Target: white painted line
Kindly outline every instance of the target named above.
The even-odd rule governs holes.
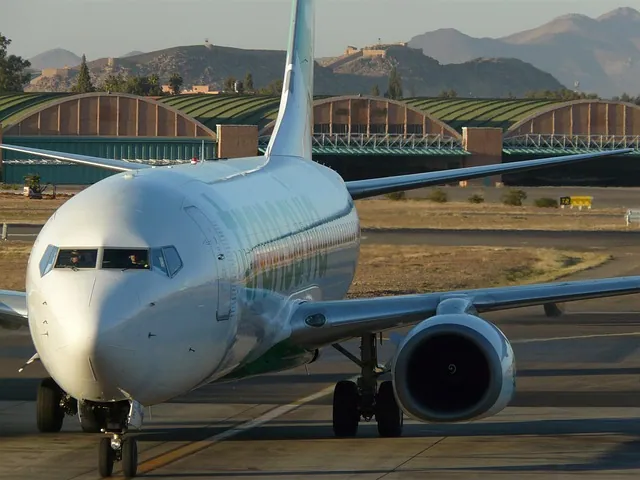
[[[640,332],[630,332],[626,333],[597,334],[587,335],[572,336],[560,337],[538,338],[531,339],[527,339],[515,340],[510,343],[514,344],[539,343],[556,341],[571,340],[589,339],[598,338],[621,337],[625,337],[640,336]]]

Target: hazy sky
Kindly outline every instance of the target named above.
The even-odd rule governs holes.
[[[212,44],[250,48],[285,50],[291,1],[287,0],[2,0],[0,10],[0,33],[14,40],[9,52],[28,58],[51,48],[65,48],[79,55],[85,53],[89,60],[109,56],[118,56],[133,50],[151,51],[172,46],[202,44],[207,37]],[[377,42],[378,37],[387,42],[406,41],[415,35],[440,28],[455,28],[473,36],[497,37],[537,26],[565,13],[580,13],[595,17],[618,7],[626,6],[640,10],[640,0],[355,0],[317,0],[317,30],[316,57],[340,55],[348,44],[360,46]]]

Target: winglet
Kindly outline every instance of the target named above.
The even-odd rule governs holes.
[[[315,27],[315,11],[314,0],[293,0],[293,8],[289,44],[286,63],[282,95],[278,116],[265,156],[294,156],[311,159],[312,150],[313,108],[314,43]]]

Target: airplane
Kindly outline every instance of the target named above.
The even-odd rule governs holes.
[[[280,107],[274,132],[263,156],[164,167],[2,144],[0,148],[117,171],[71,198],[48,219],[35,241],[27,265],[26,292],[0,291],[0,324],[5,328],[28,327],[37,353],[27,363],[40,360],[50,376],[41,381],[37,394],[36,419],[40,432],[59,432],[66,415],[77,416],[83,432],[102,432],[97,463],[101,477],[110,477],[117,461],[126,477],[137,475],[137,440],[130,432],[142,429],[144,407],[162,403],[212,382],[223,382],[295,368],[316,361],[322,348],[335,347],[359,367],[358,381],[338,381],[333,392],[332,426],[336,437],[355,437],[360,422],[375,420],[381,437],[400,437],[405,415],[424,422],[463,422],[496,414],[507,406],[515,393],[516,367],[513,349],[503,332],[479,315],[492,311],[636,293],[640,292],[639,276],[345,300],[357,267],[361,234],[354,200],[445,183],[629,153],[627,149],[357,181],[344,181],[336,172],[312,161],[314,42],[314,0],[293,0],[291,28]],[[400,327],[411,327],[388,363],[379,362],[377,334]],[[360,356],[353,355],[340,344],[351,339],[361,340]],[[391,380],[379,381],[382,374],[390,374]]]

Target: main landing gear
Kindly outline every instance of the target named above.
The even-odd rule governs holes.
[[[383,381],[378,387],[378,377],[388,371],[378,364],[376,334],[367,334],[361,338],[361,360],[338,344],[332,346],[355,363],[361,368],[361,374],[357,381],[339,381],[334,389],[333,404],[333,426],[334,434],[338,437],[355,437],[361,419],[369,422],[375,415],[379,435],[383,437],[401,437],[403,426],[403,413],[396,401],[391,381]]]
[[[78,407],[77,401],[65,393],[51,377],[42,380],[39,386],[37,394],[37,405],[36,418],[38,430],[43,433],[55,433],[60,431],[62,427],[65,415],[76,415]]]

